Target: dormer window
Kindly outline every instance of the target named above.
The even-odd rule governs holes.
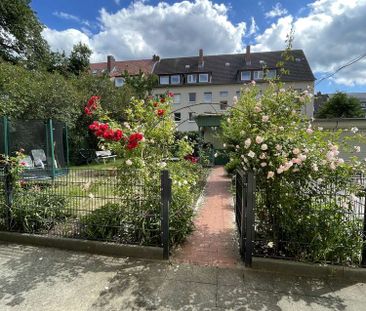
[[[191,84],[192,83],[197,83],[197,74],[188,74],[187,77],[187,83]]]
[[[172,75],[170,76],[171,82],[170,80],[171,84],[180,84],[181,78],[180,80],[180,75]]]
[[[262,70],[258,70],[260,71],[254,71],[253,74],[253,79],[256,80],[262,80],[264,77],[264,71]]]
[[[159,83],[162,85],[169,85],[169,76],[160,76],[159,79]]]
[[[243,81],[250,81],[251,79],[251,71],[242,71],[240,76],[240,80]]]
[[[201,73],[203,74],[199,74],[199,83],[208,83],[209,81],[209,77],[208,73]]]

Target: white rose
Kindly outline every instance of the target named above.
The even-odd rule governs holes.
[[[261,150],[265,151],[269,149],[268,148],[267,144],[262,144],[261,146]]]
[[[278,144],[275,146],[275,147],[277,151],[278,151],[282,150],[282,146]]]
[[[126,165],[130,166],[134,163],[129,159],[127,160],[126,160],[125,164],[126,162]]]
[[[272,179],[274,178],[274,174],[276,174],[272,171],[269,171],[267,175],[267,179],[273,178]]]
[[[253,158],[257,155],[252,151],[249,151],[248,156],[252,158]]]
[[[358,153],[361,151],[361,147],[359,146],[354,146],[354,150],[357,154]]]
[[[249,138],[248,137],[245,141],[245,148],[248,149],[251,144],[251,139]]]
[[[257,144],[261,144],[264,140],[261,136],[257,136],[255,140]]]
[[[269,120],[269,116],[265,115],[262,117],[262,121],[264,122],[268,122]]]
[[[357,133],[358,132],[358,128],[356,127],[352,127],[351,130],[353,133]]]
[[[298,148],[294,148],[292,152],[294,152],[292,153],[296,155],[300,153],[300,149]]]
[[[158,165],[162,168],[163,168],[167,166],[167,163],[166,162],[162,162]]]
[[[272,248],[274,247],[274,243],[271,241],[272,242],[268,242],[267,247]]]
[[[266,167],[267,165],[267,163],[265,162],[261,162],[260,165],[262,167]]]
[[[314,172],[317,172],[319,170],[317,164],[313,163],[315,164],[312,164],[312,168]]]

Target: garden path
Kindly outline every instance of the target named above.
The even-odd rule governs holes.
[[[196,229],[182,246],[174,252],[172,259],[174,262],[189,263],[200,265],[224,267],[233,267],[241,263],[235,222],[232,195],[230,192],[230,179],[226,174],[223,166],[218,166],[213,168],[208,178],[203,203],[199,209],[196,217],[194,221]]]

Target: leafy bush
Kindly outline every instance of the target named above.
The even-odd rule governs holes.
[[[235,171],[240,167],[240,160],[236,158],[234,159],[233,159],[225,165],[225,170],[226,170],[228,174],[232,174],[236,172]]]
[[[342,131],[329,132],[313,128],[311,121],[299,112],[309,102],[311,95],[309,90],[300,93],[290,88],[285,89],[283,84],[270,81],[262,95],[254,82],[247,85],[238,102],[223,123],[223,135],[232,161],[228,166],[229,170],[237,165],[244,170],[255,172],[257,188],[256,218],[257,251],[264,254],[292,257],[302,260],[343,263],[344,264],[357,263],[362,247],[361,235],[362,229],[355,209],[344,208],[345,201],[348,205],[356,204],[359,187],[352,182],[352,175],[366,170],[365,166],[357,157],[361,147],[352,145],[352,141],[360,142],[365,138],[357,134],[357,129],[352,129],[353,133],[347,141],[341,138]],[[341,157],[342,153],[352,151],[352,158],[347,162]],[[355,198],[349,201],[344,193]]]
[[[49,231],[60,221],[65,219],[68,215],[65,211],[66,201],[65,197],[52,195],[45,192],[30,191],[27,193],[19,192],[15,193],[13,204],[10,212],[11,220],[10,227],[11,231],[27,232],[32,233],[40,233],[43,231]],[[3,205],[1,214],[2,214],[1,218],[5,220],[6,207]]]

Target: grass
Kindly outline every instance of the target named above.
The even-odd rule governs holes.
[[[114,169],[121,165],[123,163],[123,159],[116,159],[115,161],[111,160],[106,160],[108,161],[104,164],[102,160],[100,163],[94,162],[90,164],[81,165],[75,166],[71,166],[68,168],[73,169],[86,169],[97,170]]]

